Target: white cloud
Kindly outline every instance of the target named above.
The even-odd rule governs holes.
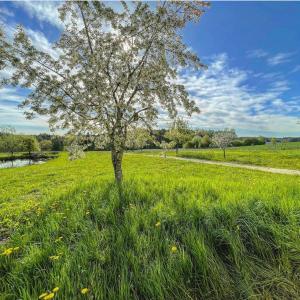
[[[296,65],[291,72],[291,73],[295,73],[300,71],[300,65]]]
[[[61,29],[63,26],[61,21],[60,21],[57,9],[61,4],[63,2],[57,1],[17,1],[19,2],[14,2],[17,6],[21,7],[32,17],[36,17],[39,21],[43,22],[47,22],[56,27]]]
[[[291,57],[293,56],[293,53],[279,53],[275,55],[268,58],[267,61],[269,65],[275,66],[281,64],[286,63],[291,61]]]
[[[265,51],[261,49],[254,49],[256,50],[252,50],[247,52],[247,56],[250,58],[262,58],[268,56],[268,53]]]
[[[0,90],[0,102],[3,101],[15,101],[22,102],[20,101],[24,100],[24,96],[21,96],[21,95],[17,93],[15,88],[3,87]]]
[[[292,61],[292,57],[296,54],[293,52],[282,52],[274,54],[273,55],[269,53],[262,49],[254,49],[256,50],[251,50],[246,52],[247,57],[250,58],[265,59],[267,63],[271,66],[276,66],[282,64],[287,63]],[[292,72],[296,72],[300,70],[300,66],[296,66]]]
[[[47,53],[51,55],[52,57],[57,58],[59,54],[58,50],[56,50],[52,48],[53,46],[42,32],[31,30],[33,29],[25,29],[33,45],[39,50]]]
[[[10,125],[16,128],[18,132],[30,133],[47,132],[49,131],[48,126],[47,119],[44,117],[38,117],[32,120],[27,120],[24,115],[24,111],[18,108],[18,104],[25,99],[24,91],[23,93],[12,87],[2,87],[0,90],[0,125]]]
[[[255,87],[249,86],[248,81],[253,74],[248,71],[232,68],[228,64],[228,59],[227,55],[223,54],[214,58],[209,66],[208,70],[198,74],[184,74],[179,78],[179,82],[185,85],[192,98],[197,104],[202,112],[198,115],[193,115],[189,120],[193,127],[204,128],[221,128],[230,127],[242,130],[254,130],[258,132],[277,132],[283,135],[294,135],[299,134],[299,128],[296,127],[297,119],[295,115],[300,113],[299,99],[285,99],[284,93],[290,89],[289,82],[283,79],[276,81],[269,85],[262,91],[258,91]]]
[[[11,11],[10,11],[7,9],[3,7],[1,7],[0,10],[0,15],[4,16],[13,17],[14,15],[15,14]]]

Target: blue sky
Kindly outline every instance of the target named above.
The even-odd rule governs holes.
[[[212,6],[204,16],[199,24],[191,24],[183,30],[183,37],[187,45],[194,50],[208,67],[206,71],[198,73],[185,72],[177,79],[184,84],[191,96],[197,102],[202,114],[194,115],[190,120],[191,126],[199,128],[211,128],[216,129],[228,127],[236,128],[238,135],[293,136],[300,136],[300,124],[296,124],[300,116],[300,2],[212,2]],[[51,43],[57,39],[62,28],[55,9],[59,2],[30,2],[0,2],[0,21],[4,26],[8,34],[12,34],[17,23],[23,24],[34,44],[41,49],[49,50]],[[26,97],[27,91],[17,88],[5,87],[0,90],[0,125],[9,124],[15,126],[19,132],[31,133],[48,132],[47,119],[26,120],[16,105]],[[166,120],[163,115],[159,121],[160,126],[164,126]],[[0,73],[2,77],[7,75],[9,71]]]

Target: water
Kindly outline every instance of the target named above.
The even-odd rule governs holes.
[[[23,159],[14,159],[16,160],[2,161],[0,159],[0,169],[5,168],[13,168],[26,166],[31,165],[41,164],[46,162],[46,160],[41,160]]]

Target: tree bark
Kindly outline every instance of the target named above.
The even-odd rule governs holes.
[[[224,159],[226,158],[225,149],[223,149],[223,153]]]
[[[114,170],[115,179],[117,183],[121,183],[122,181],[123,176],[122,171],[122,165],[123,151],[119,150],[117,150],[113,149],[111,152],[112,157],[112,161]]]

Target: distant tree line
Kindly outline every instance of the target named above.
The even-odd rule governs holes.
[[[262,136],[256,137],[238,137],[233,129],[217,130],[195,129],[189,128],[188,123],[181,118],[177,118],[167,128],[152,130],[147,128],[133,127],[128,131],[127,136],[126,149],[129,150],[155,149],[160,148],[164,153],[171,149],[176,149],[176,153],[180,148],[191,149],[195,149],[215,147],[222,149],[225,157],[225,149],[228,147],[236,147],[269,144],[276,148],[279,143],[283,144],[289,142],[293,142],[300,141],[300,138],[267,138]],[[53,135],[44,133],[36,135],[31,135],[17,134],[13,127],[8,126],[6,127],[0,127],[0,152],[10,153],[12,156],[17,152],[25,152],[29,155],[36,152],[46,152],[55,151],[55,152],[73,149],[79,150],[75,144],[79,144],[86,151],[111,150],[109,142],[103,140],[100,146],[98,141],[93,135],[88,135],[79,138],[69,134],[63,135]]]
[[[17,134],[14,128],[10,126],[0,127],[0,152],[8,153],[12,156],[18,152],[25,152],[30,156],[34,153],[42,151],[64,151],[65,137],[61,136],[55,136],[47,134],[31,135]]]

